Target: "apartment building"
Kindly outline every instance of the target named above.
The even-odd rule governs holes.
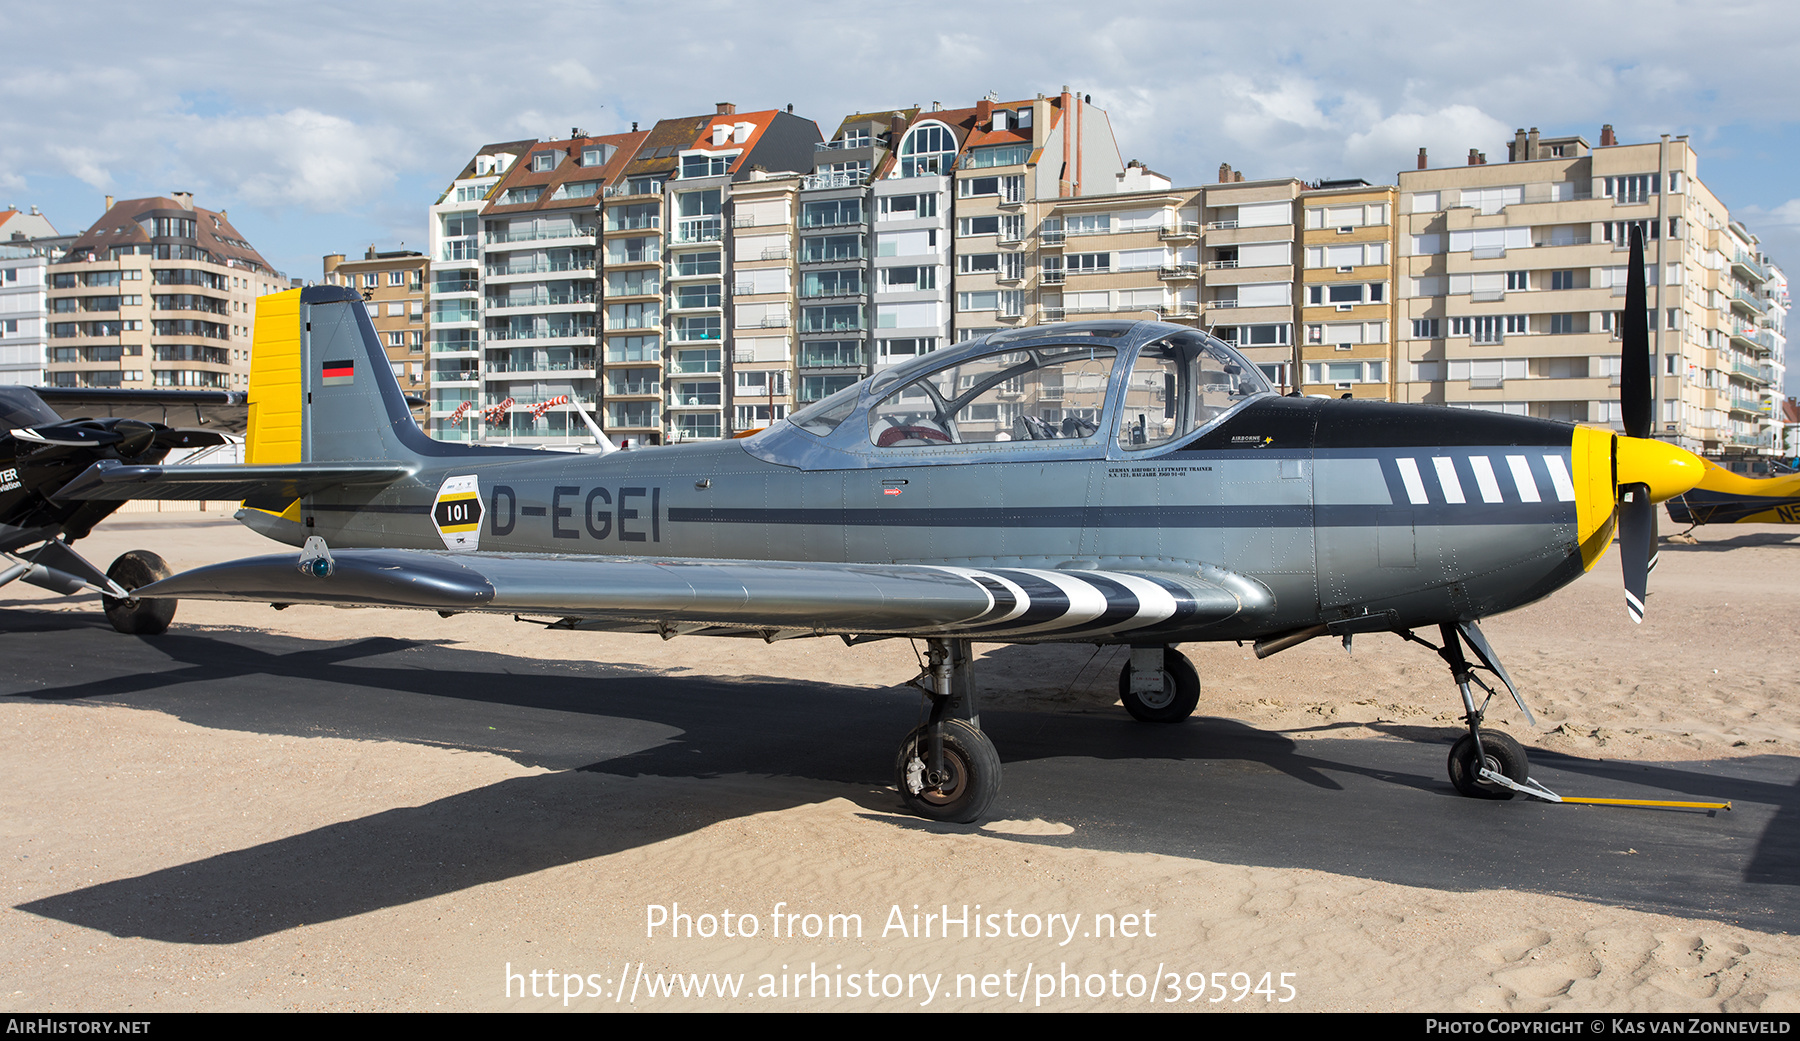
[[[480,316],[482,404],[491,410],[483,420],[485,434],[524,443],[586,440],[589,428],[575,410],[593,413],[600,399],[601,307],[598,262],[602,240],[601,203],[607,186],[616,183],[644,134],[591,136],[575,131],[568,140],[537,142],[522,150],[496,184],[482,207]]]
[[[725,391],[735,380],[734,329],[725,322],[736,297],[738,269],[728,251],[738,220],[738,195],[748,192],[747,233],[795,187],[781,187],[779,174],[810,171],[818,128],[789,112],[739,113],[727,102],[710,115],[661,120],[648,130],[599,137],[575,131],[568,140],[495,143],[481,148],[432,206],[430,337],[433,433],[448,439],[496,438],[548,444],[580,442],[588,435],[576,409],[586,409],[614,438],[648,443],[723,436],[736,425],[738,402]],[[755,307],[755,335],[745,335],[745,373],[780,368],[775,376],[744,375],[745,420],[786,413],[792,346],[784,342],[776,363],[763,320],[778,313]],[[786,258],[763,259],[760,247],[742,266],[749,304],[759,305],[792,292],[774,273]],[[792,227],[791,200],[781,226]]]
[[[195,207],[190,192],[119,202],[108,196],[105,215],[72,242],[68,252],[49,266],[49,354],[45,382],[51,385],[97,387],[208,387],[241,391],[247,385],[256,299],[288,288],[288,279],[269,265],[229,222],[226,212]]]
[[[1302,193],[1300,308],[1302,373],[1300,393],[1394,399],[1395,376],[1393,327],[1398,295],[1393,283],[1396,243],[1395,205],[1398,191],[1393,185],[1375,186],[1359,181],[1322,181]]]
[[[1409,171],[1399,173],[1398,204],[1405,227],[1397,240],[1406,282],[1399,350],[1405,361],[1405,399],[1618,426],[1618,308],[1624,296],[1629,231],[1638,228],[1645,235],[1649,320],[1657,374],[1657,435],[1705,452],[1773,450],[1772,421],[1784,369],[1785,288],[1751,236],[1698,177],[1698,159],[1685,136],[1640,144],[1618,144],[1609,125],[1596,146],[1579,136],[1547,139],[1521,129],[1509,147],[1508,163],[1490,163],[1475,150],[1463,166]]]
[[[376,251],[371,244],[361,260],[348,261],[342,253],[323,257],[323,280],[327,284],[357,289],[362,295],[376,334],[382,343],[396,379],[407,394],[428,399],[430,370],[426,348],[429,337],[427,279],[430,264],[427,255],[416,251]],[[429,401],[414,414],[423,426],[428,421]]]
[[[731,431],[753,430],[785,417],[794,405],[796,274],[795,228],[802,176],[795,174],[769,175],[753,170],[750,179],[734,186],[730,250],[732,271],[730,322],[732,326],[732,379],[729,387]]]
[[[481,210],[501,179],[535,141],[515,141],[483,145],[452,180],[428,211],[429,245],[428,367],[429,432],[436,438],[454,441],[480,440],[483,435],[481,404],[481,311],[483,266],[481,242]],[[573,265],[573,253],[545,253],[546,273],[553,255],[560,264]],[[593,270],[591,261],[586,268],[564,270]]]

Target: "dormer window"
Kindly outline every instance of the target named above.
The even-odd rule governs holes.
[[[545,172],[554,170],[556,165],[556,153],[551,151],[533,153],[531,160],[533,172]]]
[[[730,172],[730,163],[740,154],[735,152],[725,155],[715,155],[700,153],[684,155],[681,159],[681,178],[686,179],[714,176],[722,176]]]

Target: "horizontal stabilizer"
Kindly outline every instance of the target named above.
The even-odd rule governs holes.
[[[709,624],[751,629],[804,630],[811,633],[956,634],[984,638],[1062,638],[1148,632],[1166,626],[1192,627],[1230,618],[1249,605],[1227,586],[1188,575],[915,565],[797,563],[609,557],[519,556],[376,550],[333,550],[331,574],[321,577],[301,572],[295,556],[269,556],[205,567],[166,579],[139,592],[150,597],[250,600],[281,603],[356,604],[516,613],[666,626]]]
[[[310,493],[341,486],[382,486],[410,475],[412,467],[381,463],[309,463],[266,465],[210,464],[182,465],[131,465],[109,460],[97,462],[51,497],[60,501],[161,499],[168,500],[279,500],[284,503]]]

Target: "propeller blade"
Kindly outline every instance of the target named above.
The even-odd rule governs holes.
[[[1636,439],[1650,437],[1653,420],[1654,395],[1647,314],[1647,295],[1644,260],[1643,230],[1635,226],[1630,229],[1630,257],[1621,327],[1621,410],[1625,434]]]
[[[111,430],[89,426],[79,425],[80,421],[30,428],[17,428],[10,431],[13,437],[21,441],[67,447],[92,447],[114,444],[121,440],[121,435]]]
[[[1655,522],[1655,506],[1650,500],[1648,487],[1641,484],[1620,485],[1619,522],[1619,541],[1625,589],[1627,610],[1633,621],[1641,624],[1644,615],[1648,576],[1654,552]]]
[[[207,447],[226,443],[230,440],[226,435],[212,431],[185,429],[171,429],[165,428],[157,431],[155,441],[155,447],[169,449]]]

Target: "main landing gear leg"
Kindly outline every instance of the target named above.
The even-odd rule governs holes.
[[[1448,775],[1457,792],[1467,797],[1495,800],[1511,799],[1520,792],[1554,799],[1553,795],[1529,778],[1529,762],[1521,744],[1500,731],[1484,731],[1480,728],[1486,709],[1497,692],[1476,674],[1476,667],[1485,668],[1500,680],[1530,722],[1536,722],[1476,623],[1472,622],[1440,624],[1443,646],[1434,648],[1449,667],[1461,695],[1468,732],[1454,743],[1448,758]],[[1479,707],[1472,696],[1471,685],[1479,686],[1486,694]],[[1479,660],[1479,666],[1470,662],[1463,652],[1465,643]],[[1406,638],[1431,646],[1428,642],[1406,632]]]
[[[1174,723],[1186,719],[1196,708],[1200,692],[1200,681],[1196,670],[1189,659],[1173,646],[1131,646],[1130,658],[1121,671],[1119,685],[1122,704],[1135,719],[1145,722]]]
[[[896,764],[897,782],[903,800],[910,811],[932,820],[971,824],[982,816],[999,792],[1001,765],[997,752],[980,728],[970,641],[962,639],[929,639],[928,668],[920,680],[929,679],[930,714],[927,722],[910,733],[900,746]]]

